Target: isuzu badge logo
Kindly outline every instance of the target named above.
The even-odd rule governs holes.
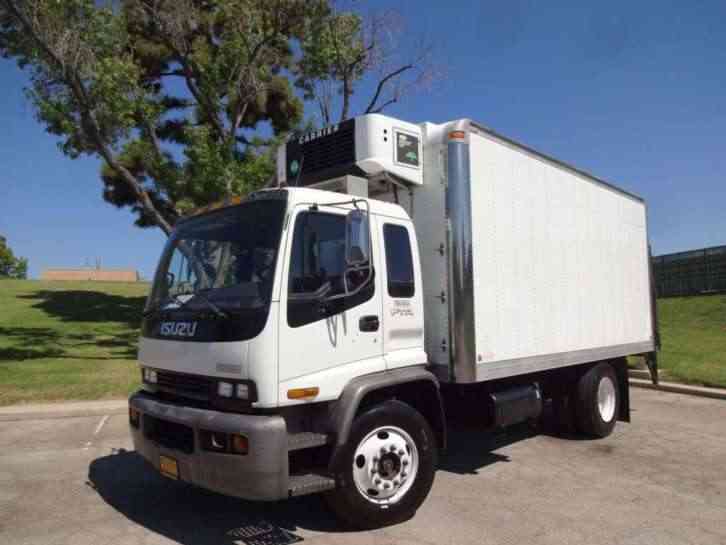
[[[183,336],[191,337],[195,335],[197,326],[197,322],[180,322],[168,321],[160,323],[160,335],[165,336]]]

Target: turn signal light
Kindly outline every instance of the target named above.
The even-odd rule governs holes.
[[[245,436],[241,435],[233,434],[231,437],[231,446],[230,448],[232,453],[244,455],[248,454],[248,440]]]
[[[134,428],[138,428],[139,427],[140,415],[139,411],[132,407],[129,407],[129,419],[130,423]]]
[[[319,387],[308,387],[306,388],[302,388],[292,389],[287,391],[287,399],[306,399],[313,398],[317,396],[319,392]]]
[[[249,443],[246,436],[239,434],[229,434],[224,432],[220,432],[204,430],[200,430],[200,439],[201,445],[204,450],[225,454],[231,454],[244,455],[248,454],[249,448]]]

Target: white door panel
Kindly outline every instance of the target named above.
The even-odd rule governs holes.
[[[324,387],[326,396],[338,397],[340,390],[334,392],[335,386],[356,376],[385,369],[381,326],[375,331],[361,331],[359,324],[363,316],[375,316],[381,319],[381,275],[376,272],[372,297],[361,303],[326,317],[318,318],[311,313],[301,325],[291,317],[288,295],[291,289],[313,291],[319,287],[320,279],[314,280],[304,273],[312,266],[306,261],[301,268],[298,262],[308,260],[327,278],[333,278],[333,285],[338,285],[334,262],[330,256],[335,253],[336,240],[324,240],[325,234],[312,228],[299,227],[298,218],[302,223],[301,214],[332,214],[344,221],[346,211],[339,208],[320,206],[317,211],[311,211],[308,206],[298,206],[290,219],[292,228],[288,230],[288,241],[283,272],[279,321],[279,403],[284,404],[290,403],[286,396],[287,389],[296,387],[317,386],[322,389],[318,400],[322,398]],[[372,245],[374,271],[381,271],[380,250],[375,217],[371,217]],[[296,234],[306,241],[301,250],[295,239]],[[291,269],[295,273],[291,279]]]
[[[411,223],[387,218],[379,218],[378,233],[382,248],[381,255],[385,268],[385,281],[380,282],[383,305],[383,338],[384,355],[388,369],[418,364],[427,363],[427,357],[424,348],[424,331],[423,294],[417,242]]]

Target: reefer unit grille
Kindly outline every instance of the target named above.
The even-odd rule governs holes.
[[[354,170],[355,156],[355,120],[349,120],[336,125],[290,140],[286,146],[286,176],[288,185],[307,186],[327,178],[350,173]]]

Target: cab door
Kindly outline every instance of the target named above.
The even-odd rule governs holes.
[[[379,237],[382,241],[385,270],[385,276],[380,283],[383,305],[383,335],[384,357],[388,369],[427,363],[427,357],[424,346],[424,315],[422,282],[419,264],[418,247],[413,226],[409,221],[387,218],[380,218],[379,227]]]
[[[386,369],[383,357],[381,293],[382,287],[377,271],[382,269],[379,240],[375,216],[370,216],[373,275],[373,280],[356,294],[331,301],[316,299],[314,294],[323,288],[328,290],[328,297],[344,293],[343,278],[345,267],[346,210],[336,207],[299,205],[292,213],[288,233],[280,300],[279,339],[279,403],[283,405],[296,402],[287,398],[289,390],[303,388],[318,388],[318,393],[310,401],[319,401],[337,398],[347,382],[354,377]]]

